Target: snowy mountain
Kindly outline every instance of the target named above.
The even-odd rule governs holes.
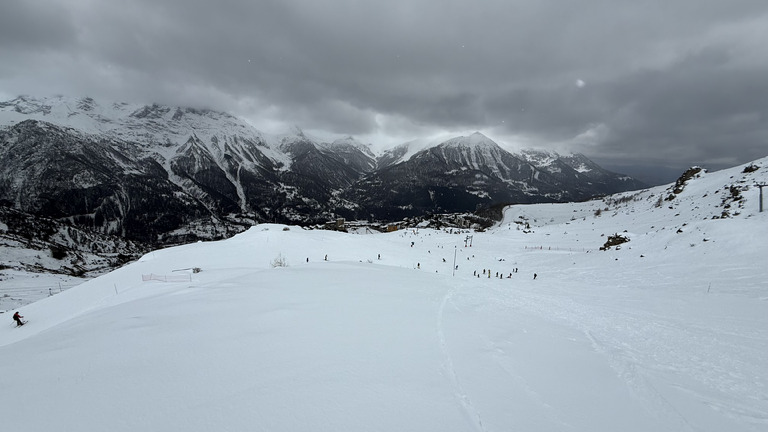
[[[376,160],[376,156],[371,149],[370,145],[364,144],[350,136],[345,138],[337,139],[330,143],[321,143],[321,146],[326,148],[332,152],[336,156],[341,158],[345,165],[352,167],[355,171],[365,173],[371,172],[377,168]]]
[[[326,200],[335,186],[348,183],[355,174],[345,173],[338,177],[341,157],[311,141],[307,142],[313,152],[322,153],[320,158],[307,158],[306,151],[291,151],[291,142],[298,142],[300,137],[281,137],[264,135],[245,122],[227,114],[204,110],[175,108],[156,105],[142,106],[115,104],[105,107],[88,98],[78,101],[59,98],[41,100],[19,98],[0,105],[0,120],[10,125],[2,129],[4,142],[13,143],[20,127],[32,141],[56,142],[71,134],[65,141],[85,140],[99,143],[102,153],[97,156],[101,162],[111,158],[133,161],[141,167],[129,167],[129,172],[151,171],[158,177],[156,181],[173,190],[169,206],[180,199],[194,202],[190,216],[176,208],[171,215],[166,213],[162,204],[152,209],[142,209],[144,214],[152,214],[155,220],[163,219],[173,225],[159,230],[150,229],[146,236],[160,237],[162,242],[169,232],[193,234],[189,226],[210,226],[199,238],[210,238],[221,232],[220,225],[236,230],[242,220],[292,220],[311,211],[318,218],[328,218]],[[23,192],[17,188],[6,190],[3,197],[25,211],[39,211],[12,198]],[[24,175],[13,162],[11,153],[5,178],[11,184]],[[88,160],[77,153],[78,149],[66,144],[58,146],[68,153],[69,158],[79,161]],[[311,164],[325,161],[333,168],[319,167],[329,175],[319,178]],[[49,177],[34,177],[27,181],[44,183],[56,187]],[[148,198],[134,192],[125,199],[142,202]],[[82,163],[77,168],[86,174],[97,166]],[[323,203],[309,209],[305,208],[307,200]],[[113,226],[102,226],[102,232],[115,233]],[[54,195],[30,198],[44,201],[53,199]],[[121,176],[120,170],[108,169],[110,175]],[[120,213],[118,217],[130,219],[131,215]],[[97,208],[88,208],[86,213],[95,213]],[[42,216],[60,217],[56,213]],[[57,170],[55,166],[40,169]],[[196,207],[203,209],[203,216]],[[128,212],[134,207],[126,206]],[[345,148],[348,157],[350,150]]]
[[[760,213],[758,184],[768,184],[768,158],[713,174],[696,168],[685,172],[676,183],[582,202],[507,206],[502,223],[487,231],[412,229],[366,235],[264,223],[226,240],[196,243],[150,252],[134,263],[19,309],[29,323],[14,329],[9,310],[0,329],[0,404],[5,428],[35,432],[55,430],[110,431],[160,430],[385,431],[708,431],[757,432],[768,427],[768,314],[767,267],[758,263],[768,252],[765,238],[768,211]]]
[[[87,230],[80,230],[70,225],[50,219],[41,218],[5,207],[0,207],[0,265],[0,269],[43,274],[67,275],[74,277],[92,277],[136,259],[148,251],[142,245],[114,236],[106,236]]]
[[[603,170],[582,156],[553,157],[547,164],[534,161],[529,154],[513,155],[480,133],[439,142],[420,141],[378,156],[366,145],[349,136],[326,144],[297,131],[293,134],[278,136],[262,133],[243,120],[222,112],[157,105],[101,104],[91,98],[71,99],[62,97],[43,99],[20,97],[0,104],[0,202],[18,210],[150,244],[172,244],[195,240],[221,238],[244,229],[254,221],[310,223],[324,222],[335,217],[391,220],[434,212],[465,212],[499,203],[568,201],[643,187],[641,183]]]
[[[530,151],[521,155],[512,154],[487,137],[478,132],[469,136],[453,138],[432,146],[428,145],[412,154],[410,146],[397,147],[378,160],[381,168],[365,177],[344,193],[344,198],[360,204],[362,214],[382,215],[386,218],[393,219],[432,212],[451,212],[472,211],[498,203],[521,203],[579,201],[599,195],[643,188],[643,184],[630,178],[605,171],[581,155],[562,157],[556,154]],[[547,155],[547,161],[533,157]]]
[[[520,157],[538,169],[547,173],[561,182],[568,184],[583,185],[587,186],[577,187],[577,194],[589,195],[595,190],[602,191],[602,194],[611,194],[619,191],[638,190],[647,187],[637,180],[625,175],[615,173],[605,170],[582,154],[575,154],[561,155],[553,151],[528,149],[521,151]]]

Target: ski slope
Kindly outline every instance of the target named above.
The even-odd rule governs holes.
[[[264,224],[225,241],[193,244],[152,252],[133,264],[19,309],[30,322],[22,328],[0,325],[0,417],[7,431],[205,431],[216,430],[281,431],[768,431],[768,271],[761,261],[767,254],[768,212],[757,213],[757,188],[742,191],[743,201],[731,205],[732,218],[711,219],[723,211],[725,185],[765,182],[768,163],[761,159],[759,171],[745,175],[740,167],[694,178],[674,200],[656,203],[670,192],[662,187],[631,194],[627,200],[509,207],[501,224],[486,232],[419,229],[384,234],[360,235]],[[599,250],[608,236],[619,232],[631,240],[617,249]],[[272,266],[281,257],[288,266]]]

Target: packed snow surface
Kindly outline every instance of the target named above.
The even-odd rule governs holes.
[[[453,230],[406,230],[385,234],[359,235],[262,224],[226,241],[193,244],[152,252],[133,264],[19,309],[30,322],[14,329],[8,312],[0,329],[0,419],[8,431],[589,431],[768,431],[768,272],[763,260],[768,254],[768,212],[757,213],[757,188],[742,191],[741,207],[731,206],[733,217],[718,219],[729,173],[694,178],[675,200],[658,202],[669,193],[661,187],[638,193],[621,201],[509,207],[500,226],[483,233]],[[616,232],[631,241],[607,250],[598,250]]]

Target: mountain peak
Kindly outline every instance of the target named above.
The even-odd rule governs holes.
[[[440,144],[441,146],[450,147],[457,147],[478,149],[483,148],[499,148],[498,144],[480,132],[475,132],[468,136],[460,136],[449,139]]]
[[[353,136],[349,135],[348,136],[336,139],[329,144],[335,146],[342,145],[362,146],[366,145],[356,140]]]
[[[485,140],[490,140],[490,138],[489,138],[480,132],[476,131],[469,136],[470,140],[474,141]]]
[[[93,111],[98,105],[93,98],[89,97],[85,97],[80,99],[79,99],[77,103],[77,108],[83,111]]]
[[[297,136],[297,137],[306,138],[305,134],[301,127],[297,125],[293,125],[289,127],[289,132],[287,133]]]
[[[362,151],[367,154],[373,157],[373,153],[371,149],[371,143],[363,143],[354,138],[354,137],[350,135],[345,137],[337,139],[328,144],[328,147],[333,148],[339,148],[350,147]]]

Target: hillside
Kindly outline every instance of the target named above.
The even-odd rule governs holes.
[[[4,426],[13,431],[255,430],[480,431],[539,430],[572,431],[761,431],[768,427],[768,287],[768,269],[758,261],[768,254],[765,238],[768,212],[758,213],[758,183],[768,183],[768,157],[748,165],[713,173],[691,172],[676,184],[575,204],[538,204],[507,207],[503,222],[487,232],[421,229],[369,235],[307,230],[293,226],[262,224],[227,240],[197,243],[150,252],[134,263],[21,309],[29,323],[18,329],[9,324],[0,327],[0,398]],[[629,240],[602,251],[610,236]]]

